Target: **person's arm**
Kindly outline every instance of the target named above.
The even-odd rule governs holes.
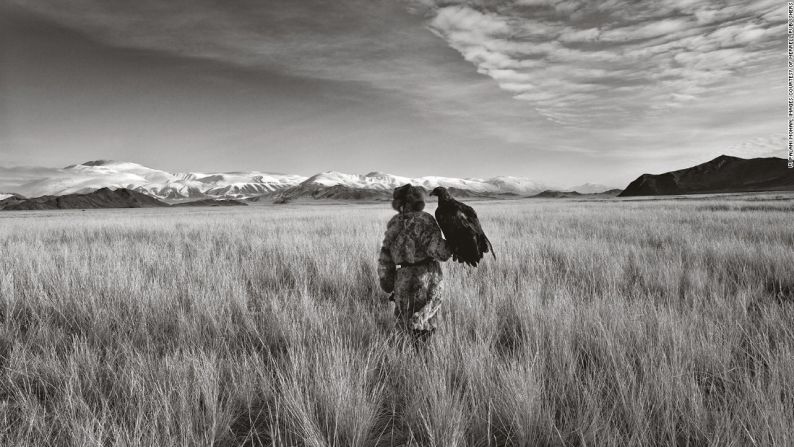
[[[395,232],[393,228],[396,223],[394,217],[388,225],[378,260],[378,274],[380,286],[385,293],[393,293],[396,273],[396,267],[391,255],[390,248],[394,238]]]
[[[451,248],[448,243],[443,237],[442,232],[435,220],[431,215],[430,217],[430,221],[427,226],[428,236],[427,254],[434,259],[441,261],[446,261],[451,257],[452,253]]]

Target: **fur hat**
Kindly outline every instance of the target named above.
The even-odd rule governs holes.
[[[396,211],[401,212],[420,211],[424,209],[425,203],[423,190],[410,184],[407,184],[394,189],[393,196],[392,206]]]

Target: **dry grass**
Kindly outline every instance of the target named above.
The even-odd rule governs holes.
[[[253,207],[242,209],[3,213],[0,222],[0,445],[122,446],[247,445],[363,446],[374,445],[462,446],[535,445],[794,445],[794,244],[790,200],[726,200],[610,202],[522,201],[476,204],[499,256],[474,270],[446,263],[447,286],[442,329],[423,353],[392,333],[391,307],[376,288],[375,259],[389,210],[384,206]]]

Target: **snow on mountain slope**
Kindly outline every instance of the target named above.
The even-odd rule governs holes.
[[[163,171],[159,171],[132,163],[105,161],[93,161],[78,165],[72,165],[54,172],[47,177],[24,184],[18,188],[17,192],[29,197],[37,197],[45,195],[60,195],[84,193],[91,192],[104,187],[134,189],[138,186],[154,182],[165,182],[171,179],[172,175]]]
[[[374,172],[364,175],[347,174],[334,171],[329,171],[315,175],[302,182],[301,186],[306,187],[313,185],[327,187],[339,185],[357,189],[392,190],[397,187],[408,183],[424,187],[427,191],[439,186],[481,193],[492,193],[497,194],[502,193],[529,194],[538,192],[548,187],[521,177],[497,177],[489,179],[463,178],[455,178],[431,176],[412,178],[392,175],[379,172]]]
[[[10,197],[13,197],[13,194],[0,193],[0,201],[6,199]]]
[[[504,193],[510,193],[522,195],[535,194],[541,191],[548,189],[548,185],[538,183],[522,177],[500,176],[485,180],[485,183],[492,185],[500,191]]]
[[[27,183],[19,187],[17,192],[29,197],[36,197],[44,195],[60,195],[91,192],[104,187],[115,188],[126,188],[146,193],[160,199],[173,199],[218,197],[229,198],[243,198],[260,195],[300,183],[306,177],[291,175],[280,175],[257,172],[205,173],[171,173],[146,167],[135,163],[99,160],[71,166],[58,170],[46,178]]]
[[[391,193],[394,188],[409,183],[429,191],[439,186],[447,187],[458,197],[488,197],[508,194],[523,195],[531,195],[548,188],[524,178],[512,177],[497,177],[489,179],[439,177],[435,176],[412,178],[392,175],[379,172],[374,172],[364,175],[347,174],[334,171],[327,171],[310,177],[298,185],[279,191],[274,198],[277,203],[285,203],[299,198],[353,200],[386,200],[391,198]]]
[[[394,188],[409,183],[422,187],[429,191],[438,186],[444,186],[463,196],[490,196],[503,194],[532,195],[550,188],[524,178],[503,176],[487,179],[428,176],[415,178],[404,177],[378,172],[360,175],[329,171],[317,174],[308,178],[297,175],[285,175],[256,172],[201,173],[197,172],[173,173],[150,168],[135,163],[105,160],[98,160],[48,171],[45,177],[25,183],[12,191],[30,197],[88,193],[103,188],[119,189],[124,188],[144,193],[162,200],[203,199],[209,198],[242,199],[278,195],[288,200],[299,197],[356,199],[369,198],[389,198]]]

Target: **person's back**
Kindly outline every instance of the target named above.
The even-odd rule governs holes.
[[[397,322],[399,328],[412,331],[415,335],[425,337],[435,329],[436,315],[441,303],[442,273],[439,261],[445,261],[452,255],[433,216],[423,211],[424,203],[421,191],[409,185],[395,189],[393,206],[399,213],[389,221],[379,259],[379,278],[382,289],[388,293],[393,292]]]
[[[397,214],[388,223],[385,239],[388,243],[390,253],[395,264],[414,264],[429,259],[439,259],[446,260],[447,245],[443,238],[434,217],[429,213],[422,211],[414,211]]]

